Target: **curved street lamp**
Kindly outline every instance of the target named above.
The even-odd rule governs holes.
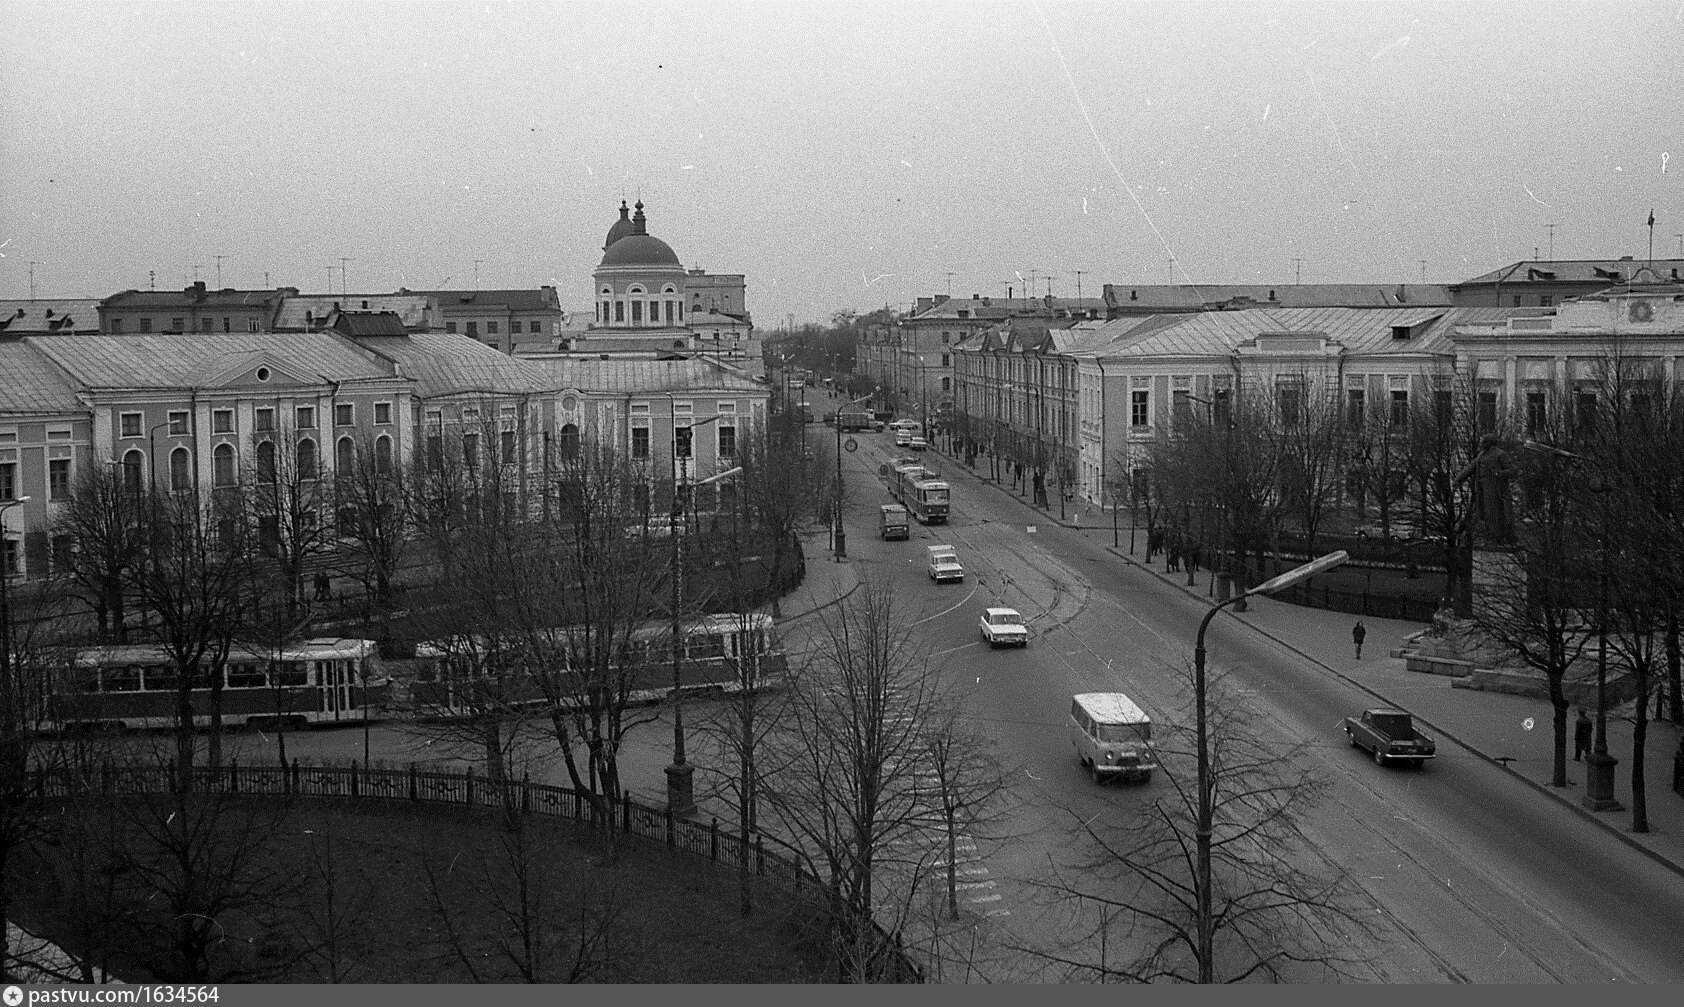
[[[1272,594],[1340,565],[1348,559],[1348,554],[1341,550],[1323,556],[1271,579],[1247,591],[1243,590],[1211,607],[1198,627],[1195,646],[1195,704],[1197,763],[1196,883],[1198,887],[1196,917],[1200,983],[1213,982],[1212,946],[1214,925],[1211,896],[1211,857],[1213,802],[1206,710],[1206,666],[1205,633],[1214,616],[1224,607],[1235,604],[1251,594]]]
[[[846,536],[842,518],[842,501],[843,495],[841,457],[842,451],[841,429],[842,425],[842,411],[848,407],[872,399],[872,395],[868,394],[848,401],[838,406],[834,414],[834,420],[836,451],[836,491],[833,542],[835,559],[839,561],[846,557]]]

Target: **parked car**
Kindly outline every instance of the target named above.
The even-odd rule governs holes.
[[[1436,744],[1433,738],[1415,728],[1411,714],[1401,710],[1386,708],[1367,709],[1358,717],[1346,718],[1343,727],[1351,746],[1370,752],[1376,764],[1384,766],[1391,759],[1403,761],[1417,769],[1436,755]]]
[[[957,558],[954,547],[947,545],[933,545],[927,547],[929,577],[939,583],[946,581],[964,581],[964,570]]]
[[[898,447],[910,447],[912,438],[910,432],[903,428],[896,431],[895,436],[895,445]]]
[[[1094,782],[1098,784],[1116,776],[1145,782],[1159,763],[1151,747],[1151,720],[1127,695],[1120,693],[1086,693],[1073,696],[1069,725],[1072,743],[1082,765],[1089,768]]]
[[[1026,647],[1029,637],[1029,631],[1020,613],[1015,609],[1004,607],[990,607],[985,609],[979,621],[981,635],[991,648],[1002,646],[1013,646]]]
[[[910,437],[906,446],[911,450],[916,451],[922,451],[927,449],[928,445],[927,441],[924,437],[915,435]]]

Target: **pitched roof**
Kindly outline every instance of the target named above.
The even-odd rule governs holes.
[[[358,337],[353,341],[396,363],[400,374],[417,382],[416,394],[424,398],[457,395],[517,395],[541,392],[555,387],[546,374],[522,358],[511,357],[473,338],[458,334],[429,332],[400,336]]]
[[[303,295],[286,297],[277,309],[273,325],[275,331],[308,331],[324,327],[329,316],[336,310],[396,312],[406,330],[428,330],[434,324],[434,303],[429,295],[416,293],[377,295]]]
[[[335,311],[327,327],[344,335],[352,337],[381,336],[402,336],[407,334],[406,327],[398,314],[391,311]]]
[[[207,377],[228,373],[230,364],[268,359],[292,373],[307,377],[320,376],[339,381],[393,377],[393,368],[374,361],[335,334],[216,333],[212,334],[183,333],[124,336],[90,335],[65,336],[31,341],[38,350],[67,373],[71,381],[88,388],[179,388],[208,387]]]
[[[1451,289],[1480,285],[1571,282],[1612,285],[1629,281],[1640,268],[1650,267],[1665,281],[1684,274],[1684,259],[1636,260],[1628,256],[1618,259],[1563,260],[1522,260],[1453,285]]]
[[[1126,310],[1142,313],[1158,310],[1196,311],[1225,307],[1242,310],[1248,307],[1381,307],[1448,306],[1452,301],[1449,288],[1443,285],[1419,284],[1315,284],[1270,285],[1266,284],[1152,285],[1105,284],[1105,300],[1108,310]]]
[[[144,308],[166,309],[180,307],[233,307],[266,306],[288,295],[298,296],[298,289],[285,287],[272,290],[238,290],[234,288],[208,289],[203,281],[198,281],[183,290],[142,291],[131,289],[109,296],[98,303],[103,307]]]
[[[538,355],[524,358],[547,372],[554,387],[606,394],[659,396],[671,392],[713,392],[769,394],[769,387],[741,371],[711,358],[697,357],[664,360],[588,357],[573,355]]]
[[[1229,354],[1240,344],[1266,334],[1313,333],[1341,345],[1347,353],[1358,354],[1449,352],[1451,328],[1456,325],[1491,317],[1506,317],[1511,309],[1430,307],[1398,309],[1331,308],[1273,308],[1151,316],[1145,319],[1117,319],[1115,331],[1108,324],[1095,335],[1116,333],[1110,343],[1095,345],[1088,353],[1101,357],[1204,356]],[[1408,339],[1395,338],[1398,328],[1408,329]]]
[[[99,331],[98,299],[28,299],[0,300],[0,333],[7,336],[75,332],[95,332]]]
[[[444,312],[449,313],[454,309],[477,308],[488,310],[533,311],[560,311],[559,301],[554,287],[546,285],[536,289],[457,290],[410,291],[406,288],[398,290],[397,294],[417,294],[435,297]]]
[[[0,342],[0,416],[23,414],[56,414],[85,411],[72,381],[35,348],[34,339]],[[55,341],[67,337],[52,337]]]

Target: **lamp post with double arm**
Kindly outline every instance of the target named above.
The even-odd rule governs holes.
[[[846,557],[846,535],[842,518],[842,506],[843,494],[841,458],[842,452],[842,412],[849,407],[870,400],[873,396],[869,394],[848,401],[838,406],[834,416],[836,465],[835,477],[836,481],[833,544],[836,561]]]
[[[1214,927],[1211,884],[1211,852],[1213,829],[1214,782],[1211,773],[1206,702],[1206,663],[1205,632],[1217,612],[1252,594],[1272,594],[1340,565],[1349,557],[1345,551],[1335,551],[1273,578],[1248,591],[1242,589],[1231,597],[1212,606],[1199,624],[1194,651],[1197,766],[1196,880],[1197,890],[1196,916],[1198,965],[1201,984],[1212,982],[1214,973],[1212,951]]]

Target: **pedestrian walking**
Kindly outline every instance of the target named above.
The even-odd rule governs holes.
[[[314,579],[315,599],[321,601],[331,600],[331,581],[329,575],[324,572],[318,572]]]
[[[1594,726],[1586,711],[1581,707],[1578,711],[1574,729],[1574,761],[1580,761],[1583,756],[1587,755],[1591,752]]]
[[[1357,659],[1361,658],[1363,645],[1366,635],[1366,628],[1361,620],[1358,620],[1352,630],[1352,637],[1355,649],[1355,655]]]

